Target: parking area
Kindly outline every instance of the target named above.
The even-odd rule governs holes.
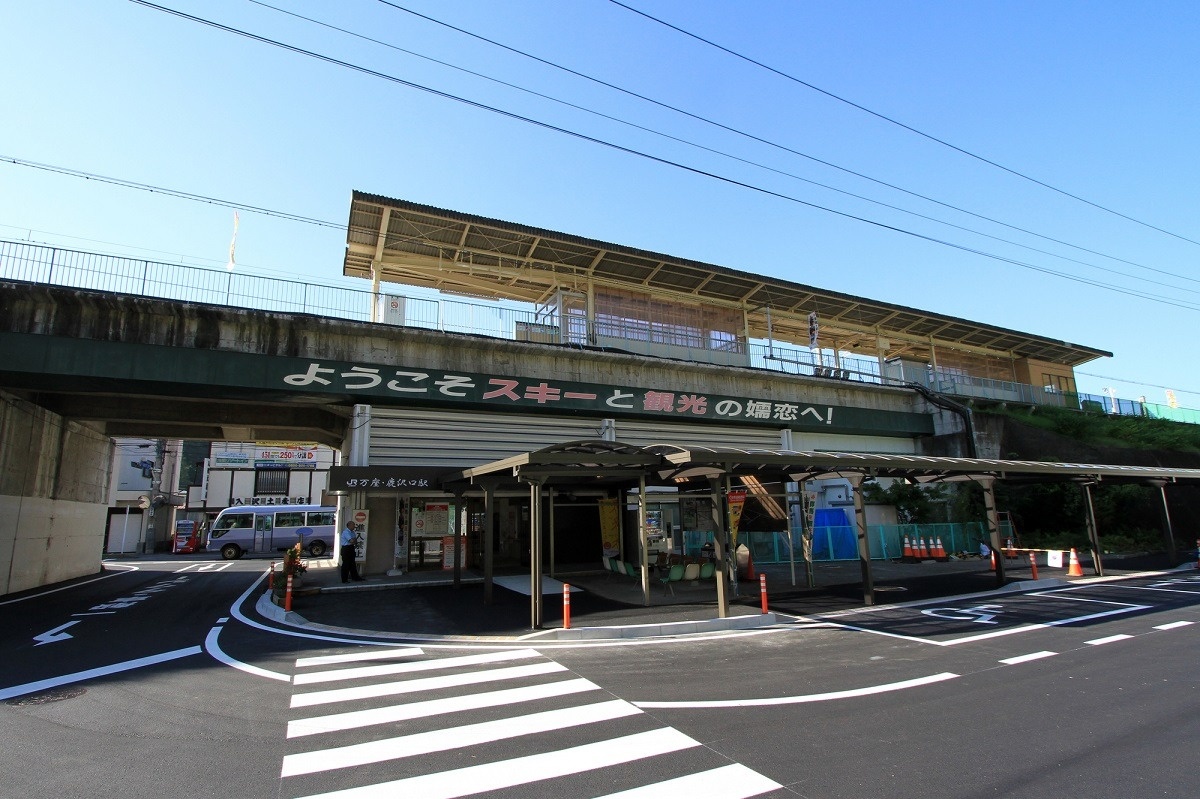
[[[842,628],[940,646],[952,646],[1057,626],[1082,625],[1118,616],[1139,614],[1174,608],[1200,606],[1200,575],[1179,573],[1080,584],[984,597],[977,596],[908,604],[901,606],[876,606],[810,616],[810,620],[824,622]]]

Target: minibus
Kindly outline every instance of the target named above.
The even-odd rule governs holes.
[[[223,559],[236,559],[247,553],[266,554],[287,549],[297,543],[313,557],[321,557],[332,550],[336,533],[336,508],[331,506],[307,505],[278,505],[274,506],[241,506],[226,508],[219,513],[210,528],[207,540],[207,551],[212,552],[219,550]]]

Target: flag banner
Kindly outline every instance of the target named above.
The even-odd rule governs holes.
[[[616,557],[620,554],[619,502],[618,498],[605,498],[599,500],[598,505],[599,510],[602,540],[602,554],[609,557]]]
[[[746,494],[746,490],[730,490],[727,495],[728,502],[729,528],[731,543],[731,548],[736,551],[737,543],[738,528],[744,505]]]

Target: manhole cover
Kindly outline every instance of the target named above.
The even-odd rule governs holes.
[[[72,698],[84,694],[87,689],[83,687],[69,687],[33,694],[9,700],[5,703],[12,706],[37,705],[46,704]]]

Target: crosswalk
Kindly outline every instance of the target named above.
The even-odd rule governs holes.
[[[286,753],[281,767],[282,795],[302,799],[371,799],[396,796],[435,799],[469,796],[584,796],[627,799],[676,797],[727,799],[760,796],[783,786],[744,765],[733,763],[678,730],[664,725],[534,649],[508,649],[464,655],[431,656],[419,647],[400,647],[297,659]]]

